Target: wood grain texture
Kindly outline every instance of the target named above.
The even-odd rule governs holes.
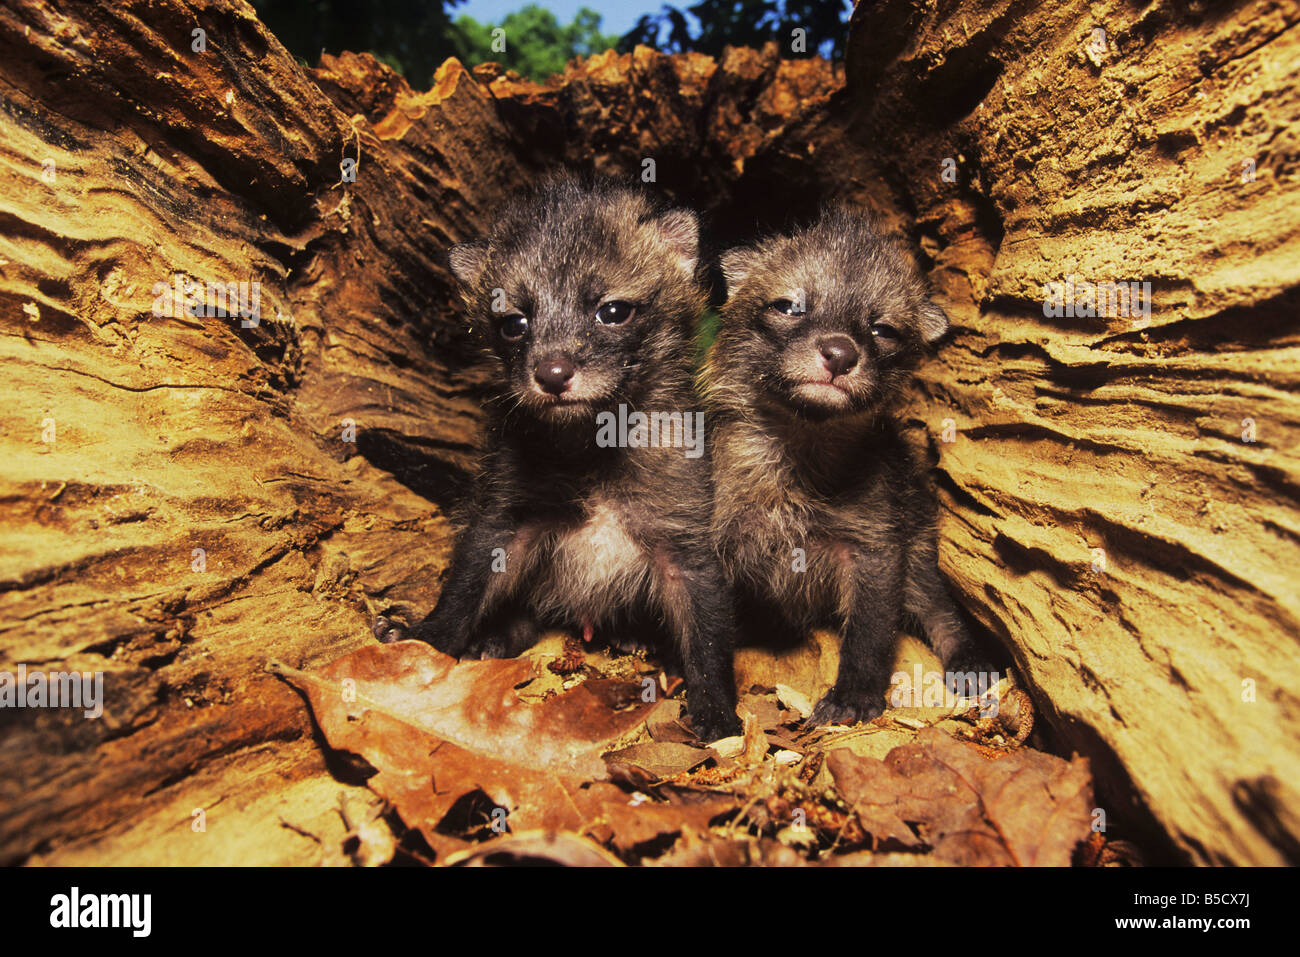
[[[1300,397],[1300,232],[1294,212],[1300,199],[1300,33],[1294,4],[1011,4],[897,4],[858,10],[851,32],[848,137],[869,153],[894,205],[915,217],[917,237],[955,322],[955,335],[925,373],[910,415],[931,435],[943,490],[943,564],[969,610],[1010,648],[1060,741],[1094,757],[1113,818],[1128,786],[1186,858],[1203,864],[1297,861],[1300,764],[1300,587]],[[1153,302],[1150,317],[1046,318],[1044,284],[1074,276],[1092,282],[1150,282]],[[891,41],[885,25],[907,20],[906,42]],[[956,183],[940,176],[945,157],[956,159]],[[956,428],[943,442],[944,419]]]
[[[802,76],[803,104],[813,110],[836,84],[826,64],[786,65],[773,51],[739,53],[735,72],[702,57],[671,58],[648,50],[578,64],[557,88],[536,87],[448,61],[422,94],[367,55],[326,56],[316,70],[300,67],[241,2],[157,3],[0,3],[0,348],[5,400],[0,406],[0,667],[105,672],[104,717],[88,721],[70,710],[0,710],[0,861],[158,863],[316,861],[323,850],[294,827],[330,829],[315,803],[332,783],[300,696],[262,670],[270,658],[309,668],[368,641],[371,615],[394,602],[427,611],[449,551],[451,528],[443,513],[472,473],[485,371],[452,302],[445,246],[481,233],[502,199],[558,164],[639,173],[642,143],[676,143],[681,167],[701,149],[719,154],[725,170],[801,106],[785,88]],[[177,274],[200,284],[259,282],[260,322],[246,329],[238,316],[155,316],[156,284],[173,285]],[[744,110],[726,128],[748,131],[733,156],[712,131],[715,101]],[[776,89],[785,99],[756,126],[748,106]],[[207,810],[207,832],[190,829],[195,808]],[[610,145],[634,128],[643,141]]]
[[[1148,829],[1177,858],[1210,864],[1300,860],[1299,658],[1300,242],[1296,227],[1300,49],[1293,3],[951,3],[887,0],[854,13],[846,67],[782,59],[778,48],[671,57],[646,49],[577,62],[545,86],[449,60],[421,93],[367,55],[345,54],[302,68],[240,2],[0,3],[0,17],[0,348],[5,400],[0,406],[0,665],[105,671],[106,715],[90,722],[60,711],[0,711],[0,860],[43,862],[317,861],[322,849],[295,826],[331,837],[318,803],[349,774],[323,760],[300,697],[262,671],[268,658],[307,668],[366,642],[370,614],[394,602],[428,608],[451,541],[445,510],[465,484],[476,451],[484,371],[453,305],[444,247],[481,232],[501,199],[559,165],[638,177],[653,158],[659,187],[707,212],[715,242],[725,245],[838,198],[867,207],[912,237],[956,326],[949,344],[923,369],[907,419],[937,458],[943,564],[962,603],[1016,662],[1057,748],[1090,756],[1109,819]],[[1151,319],[1045,317],[1043,284],[1067,279],[1151,282]],[[262,320],[154,316],[155,287],[179,273],[203,283],[260,282]],[[197,807],[209,811],[206,835],[189,828]]]

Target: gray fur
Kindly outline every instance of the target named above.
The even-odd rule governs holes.
[[[691,333],[706,299],[697,277],[698,224],[690,210],[665,209],[642,193],[605,182],[590,184],[559,178],[504,208],[488,238],[451,248],[448,262],[460,280],[462,303],[498,368],[497,391],[489,407],[488,441],[479,479],[437,608],[409,633],[460,657],[517,655],[535,640],[541,627],[557,625],[640,645],[644,637],[684,668],[691,720],[702,737],[722,736],[739,730],[731,675],[732,607],[709,536],[710,478],[707,454],[694,459],[673,447],[605,448],[597,443],[597,415],[624,406],[647,413],[699,410],[690,371]],[[572,365],[572,377],[562,395],[547,393],[537,370],[558,361]],[[613,324],[598,321],[598,310],[612,302],[634,304],[630,319]],[[388,640],[406,632],[386,618],[376,629]],[[518,316],[527,320],[527,331],[514,342],[504,336],[518,330]],[[491,570],[496,549],[504,550],[505,571]]]
[[[931,301],[924,281],[900,239],[880,234],[868,219],[844,209],[832,209],[808,229],[727,252],[720,261],[729,289],[719,334],[710,351],[703,378],[709,404],[715,413],[713,537],[726,572],[738,591],[746,632],[785,632],[796,640],[812,627],[832,625],[845,634],[837,684],[815,710],[815,722],[865,720],[881,713],[896,636],[904,613],[919,621],[948,670],[983,669],[937,568],[935,508],[923,474],[889,416],[889,408],[906,386],[918,356],[947,330],[947,315]],[[837,376],[821,351],[846,337],[857,347],[857,365]],[[807,310],[800,316],[782,311],[801,297]]]

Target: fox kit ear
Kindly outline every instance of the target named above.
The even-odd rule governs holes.
[[[928,298],[922,300],[918,313],[918,327],[924,341],[928,343],[932,343],[942,338],[949,328],[949,320],[944,310]]]
[[[668,211],[652,220],[660,236],[688,274],[694,275],[699,258],[699,227],[696,215],[690,210],[677,208]]]
[[[450,249],[448,255],[450,268],[459,280],[467,287],[474,286],[482,274],[487,258],[487,245],[482,240],[454,245]]]
[[[757,251],[749,247],[738,247],[727,251],[721,256],[720,264],[726,284],[726,290],[728,297],[734,294],[735,290],[747,277],[752,270],[757,261]]]

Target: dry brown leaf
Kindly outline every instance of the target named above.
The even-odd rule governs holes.
[[[694,741],[671,740],[682,731],[680,702],[644,703],[637,682],[593,676],[568,691],[533,699],[526,688],[543,663],[524,660],[454,661],[420,642],[367,647],[312,673],[274,668],[306,693],[329,744],[360,756],[376,770],[366,783],[393,806],[407,826],[418,828],[441,862],[586,862],[591,840],[627,859],[666,863],[798,863],[837,856],[804,839],[797,850],[781,846],[786,814],[763,824],[763,788],[794,787],[784,799],[803,807],[822,835],[846,835],[838,853],[862,847],[864,830],[874,837],[873,850],[910,852],[853,858],[862,863],[1069,864],[1074,845],[1090,832],[1091,784],[1085,760],[1070,762],[1026,749],[992,759],[936,728],[924,728],[912,741],[900,726],[817,733],[809,765],[778,771],[769,749],[796,716],[767,692],[741,696],[745,734],[734,738],[735,765]],[[521,831],[546,832],[515,844],[492,837],[485,846],[468,842],[490,836],[490,822],[517,838]],[[706,777],[723,775],[728,769],[748,775],[744,786],[717,780],[727,791],[708,790]],[[824,798],[833,777],[835,790],[853,806],[851,817]],[[736,841],[736,820],[764,832]],[[729,823],[727,837],[710,830]]]
[[[619,681],[588,681],[536,705],[523,704],[516,688],[534,677],[536,664],[523,659],[493,659],[459,662],[422,642],[404,641],[391,644],[366,646],[311,673],[295,672],[302,677],[320,719],[317,703],[342,717],[367,711],[384,713],[405,724],[472,752],[481,752],[523,767],[548,771],[561,771],[596,780],[605,778],[602,750],[643,722],[653,706],[632,701],[630,692],[619,693]],[[627,710],[610,710],[613,703]]]
[[[683,710],[682,701],[670,699],[662,702],[660,707],[647,717],[647,729],[651,737],[657,741],[689,744],[698,743],[698,739],[685,724],[682,717]]]
[[[765,731],[773,731],[784,725],[781,706],[775,694],[759,694],[747,693],[740,697],[739,707],[742,712],[747,711],[753,713],[758,719],[760,727]]]
[[[630,795],[608,781],[601,750],[634,730],[655,707],[638,702],[620,712],[624,699],[611,682],[591,681],[534,705],[520,700],[514,688],[527,680],[535,665],[519,660],[455,661],[421,642],[401,642],[364,648],[311,673],[276,665],[273,669],[307,694],[320,728],[332,747],[362,756],[376,771],[366,784],[393,804],[407,825],[418,828],[435,850],[449,847],[439,826],[459,800],[478,791],[505,814],[502,823],[513,832],[536,829],[591,834],[623,851],[690,828],[706,829],[710,820],[735,808],[734,802],[720,797],[696,804],[658,804]]]
[[[591,840],[566,832],[533,831],[514,835],[506,835],[449,856],[445,863],[449,866],[466,866],[475,867],[545,865],[574,866],[624,866],[619,859]]]
[[[639,795],[630,796],[609,782],[598,782],[579,795],[578,802],[589,816],[586,832],[596,839],[610,844],[621,852],[630,853],[642,846],[676,834],[698,835],[707,833],[710,823],[737,810],[737,803],[732,797],[709,794],[692,795],[689,804],[677,794],[678,803],[665,804],[638,800]]]
[[[784,684],[777,684],[776,689],[776,694],[781,705],[799,714],[800,718],[807,718],[812,714],[813,706],[808,696]]]
[[[608,765],[617,764],[634,766],[662,778],[692,770],[710,759],[715,759],[719,756],[712,750],[675,742],[660,742],[650,741],[607,753],[605,759]]]
[[[1069,866],[1075,846],[1089,835],[1093,798],[1087,760],[1079,757],[1070,762],[1039,752],[1021,749],[993,761],[934,727],[922,730],[913,743],[894,748],[883,761],[839,749],[826,758],[838,791],[854,808],[865,829],[883,841],[893,840],[906,847],[930,846],[936,856],[955,863],[971,865],[995,864]],[[908,824],[915,825],[920,835],[913,834]]]

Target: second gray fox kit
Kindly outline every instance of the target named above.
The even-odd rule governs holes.
[[[881,713],[890,683],[894,645],[905,614],[920,623],[958,692],[974,694],[975,673],[986,672],[937,567],[935,508],[922,472],[888,414],[889,405],[907,385],[916,356],[948,330],[947,315],[931,301],[917,268],[899,240],[879,234],[867,220],[846,210],[830,210],[811,228],[727,252],[721,260],[728,295],[718,336],[709,353],[703,381],[714,416],[714,541],[735,590],[745,632],[783,630],[795,641],[813,627],[831,625],[842,630],[841,660],[835,685],[814,708],[814,723],[866,721]]]

